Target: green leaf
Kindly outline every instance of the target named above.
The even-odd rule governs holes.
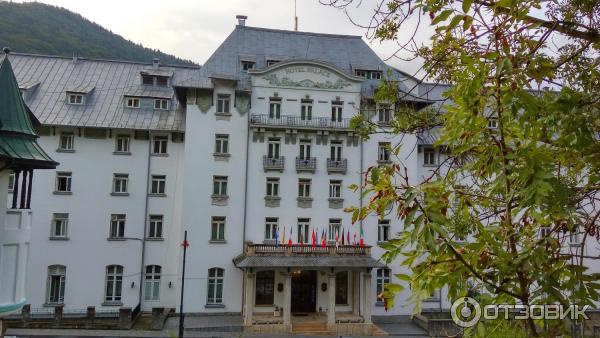
[[[446,20],[454,11],[455,10],[449,9],[445,9],[447,10],[444,10],[437,16],[433,19],[431,24],[434,25]]]
[[[474,1],[475,0],[463,0],[462,9],[466,14],[469,10],[470,10],[471,6]]]

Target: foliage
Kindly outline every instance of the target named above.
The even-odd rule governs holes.
[[[157,50],[149,49],[125,39],[113,33],[75,13],[62,8],[35,2],[17,3],[5,1],[0,1],[0,46],[8,46],[15,52],[53,55],[70,57],[74,54],[82,57],[149,62],[154,58],[159,58],[163,64],[184,65],[197,65],[189,60],[184,60]]]
[[[404,222],[404,231],[384,246],[386,262],[398,260],[412,273],[408,275],[397,274],[400,284],[390,284],[384,295],[391,307],[395,294],[410,283],[412,300],[419,312],[421,302],[437,289],[447,288],[450,299],[466,296],[472,283],[494,297],[481,297],[483,303],[560,304],[590,304],[599,298],[597,277],[588,270],[589,262],[599,257],[587,255],[587,247],[596,248],[598,243],[600,209],[597,204],[600,185],[600,56],[600,4],[596,1],[488,0],[386,0],[377,8],[370,28],[372,39],[397,41],[401,50],[423,59],[426,78],[448,86],[443,104],[438,106],[442,115],[402,108],[397,111],[391,129],[381,128],[363,117],[354,118],[352,125],[364,137],[376,132],[403,134],[432,129],[438,137],[435,145],[444,154],[442,162],[423,179],[409,176],[406,168],[399,164],[369,168],[365,174],[364,190],[371,202],[361,210],[353,208],[355,220],[371,213],[383,215],[386,205],[393,204],[396,216]],[[414,32],[406,32],[410,22],[425,22],[425,14],[434,30],[430,46],[417,46],[414,37],[419,35],[419,24]],[[546,330],[531,319],[523,323],[532,336],[566,331],[561,321]],[[393,90],[385,89],[386,96],[375,99],[400,103]],[[328,4],[345,9],[353,2],[338,0]],[[570,234],[577,235],[572,245],[568,243]],[[390,80],[384,80],[382,87],[394,85]]]

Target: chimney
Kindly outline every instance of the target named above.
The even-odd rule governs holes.
[[[238,26],[243,26],[241,27],[245,26],[245,22],[247,18],[247,16],[245,15],[237,15],[236,18],[238,21]]]
[[[156,58],[153,58],[152,63],[152,65],[154,69],[158,69],[160,66],[160,59]]]

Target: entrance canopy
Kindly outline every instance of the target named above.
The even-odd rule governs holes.
[[[370,247],[362,247],[354,245],[348,246],[320,246],[314,247],[307,245],[279,246],[263,244],[252,244],[248,243],[246,247],[245,253],[236,257],[233,261],[235,266],[242,269],[251,268],[286,268],[290,267],[301,268],[322,268],[326,267],[343,268],[372,268],[385,267],[385,265],[379,261],[374,259],[370,256]]]

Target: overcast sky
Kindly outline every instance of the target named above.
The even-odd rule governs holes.
[[[236,14],[248,15],[247,25],[252,26],[279,29],[293,29],[294,19],[294,0],[100,0],[39,0],[42,2],[66,8],[79,14],[126,38],[150,48],[154,48],[202,64],[236,26]],[[299,30],[304,31],[337,34],[360,35],[364,37],[366,30],[352,24],[342,10],[320,4],[318,0],[297,0],[297,13],[299,20]],[[363,0],[360,8],[352,8],[351,16],[359,22],[367,23],[378,0]],[[393,55],[395,49],[393,43],[372,42],[371,46],[379,56],[385,59]],[[396,59],[388,63],[412,74],[420,66],[415,62],[402,62]]]

